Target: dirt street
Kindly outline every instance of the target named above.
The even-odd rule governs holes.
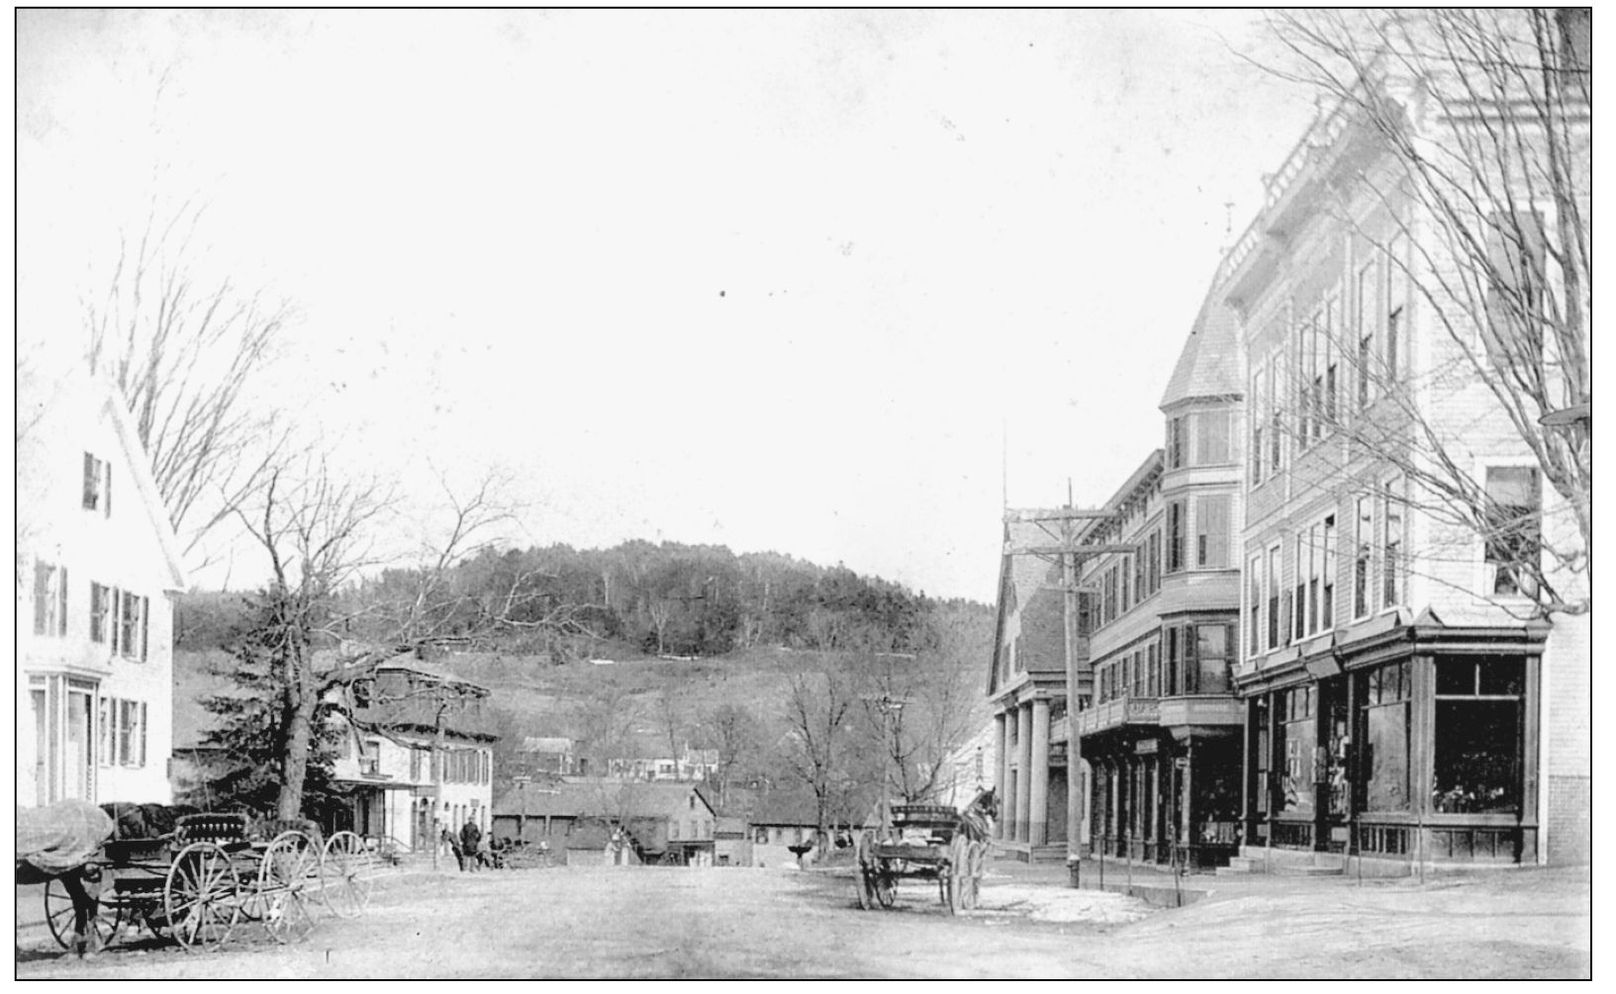
[[[996,872],[983,884],[983,909],[949,919],[929,888],[908,884],[892,912],[860,912],[848,877],[754,869],[564,868],[483,874],[417,873],[383,879],[367,914],[354,921],[322,916],[313,935],[300,946],[278,947],[246,924],[220,953],[193,954],[149,943],[118,947],[82,963],[57,956],[47,937],[18,932],[18,978],[449,977],[830,977],[834,978],[1087,977],[1576,977],[1590,974],[1589,896],[1586,872],[1523,871],[1438,880],[1421,887],[1410,881],[1278,880],[1222,886],[1200,904],[1155,911],[1128,897],[1061,887],[1055,880]]]

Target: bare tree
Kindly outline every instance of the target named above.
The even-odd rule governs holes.
[[[1287,417],[1274,410],[1258,427],[1275,446],[1281,433],[1305,445],[1328,433],[1348,441],[1347,459],[1376,459],[1406,477],[1408,504],[1487,542],[1490,560],[1506,560],[1500,589],[1533,595],[1536,613],[1586,612],[1591,606],[1591,371],[1588,318],[1591,311],[1591,76],[1587,10],[1310,11],[1272,15],[1271,23],[1289,64],[1264,67],[1318,91],[1325,106],[1306,157],[1317,162],[1328,143],[1359,143],[1328,185],[1324,207],[1390,260],[1387,300],[1402,292],[1433,317],[1444,336],[1417,377],[1398,364],[1395,349],[1368,350],[1360,331],[1321,317],[1316,352],[1341,358],[1354,381],[1336,383],[1334,369],[1292,363]],[[1564,527],[1532,496],[1488,487],[1476,466],[1450,413],[1479,387],[1562,503],[1574,526]],[[1350,490],[1351,473],[1320,480],[1318,484]],[[1427,549],[1439,561],[1448,550]]]
[[[613,680],[592,683],[588,696],[576,709],[574,720],[577,736],[604,771],[606,762],[612,758],[626,755],[635,728],[643,717],[643,703],[633,691]]]
[[[154,207],[138,235],[121,234],[113,267],[103,291],[83,298],[90,371],[109,377],[122,395],[151,464],[156,484],[187,555],[194,551],[203,537],[267,479],[285,443],[285,431],[271,411],[254,405],[250,386],[271,360],[292,312],[289,304],[266,293],[240,288],[229,278],[204,276],[203,251],[194,243],[203,209],[187,203],[165,217]]]
[[[907,802],[920,802],[935,797],[950,775],[946,759],[976,732],[980,698],[971,667],[934,655],[922,660],[885,655],[876,657],[865,670],[861,697],[866,732],[872,743],[878,743],[891,787]]]
[[[343,481],[324,459],[313,458],[296,478],[284,467],[270,471],[263,489],[233,511],[269,561],[270,581],[262,597],[264,615],[250,636],[253,647],[268,660],[272,672],[266,688],[276,696],[273,749],[279,767],[278,818],[296,818],[301,812],[305,780],[321,729],[317,717],[323,705],[336,704],[352,718],[357,714],[351,688],[390,659],[435,643],[466,641],[501,624],[499,618],[482,617],[474,631],[452,622],[462,614],[446,577],[472,546],[472,539],[499,514],[486,483],[465,500],[451,496],[451,523],[442,548],[424,564],[425,575],[395,600],[344,596],[359,573],[383,561],[375,552],[376,533],[394,511],[393,494],[376,483]]]
[[[818,840],[823,851],[828,836],[830,811],[841,790],[848,758],[844,754],[851,729],[849,723],[854,696],[846,678],[832,672],[816,673],[795,674],[791,679],[784,715],[788,728],[785,759],[791,770],[809,786],[815,797]]]
[[[735,780],[737,771],[744,773],[755,766],[763,735],[760,723],[752,713],[732,703],[721,705],[709,715],[704,725],[708,743],[718,751],[718,764],[717,777],[721,809],[729,803],[729,785]]]
[[[658,695],[657,706],[658,716],[669,745],[669,754],[673,761],[676,779],[683,779],[680,766],[680,738],[686,728],[686,721],[672,684],[664,684]]]

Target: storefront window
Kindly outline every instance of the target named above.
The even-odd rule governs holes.
[[[1406,660],[1377,667],[1362,674],[1362,713],[1364,744],[1363,762],[1366,775],[1362,804],[1365,810],[1378,812],[1409,811],[1409,702],[1412,696],[1409,664]]]
[[[1476,659],[1442,660],[1437,663],[1432,802],[1434,811],[1448,813],[1513,813],[1519,811],[1524,663],[1519,657],[1487,657]]]
[[[1310,685],[1285,691],[1280,695],[1282,724],[1283,771],[1280,803],[1281,811],[1306,814],[1314,810],[1314,769],[1316,734],[1314,715],[1314,689]]]

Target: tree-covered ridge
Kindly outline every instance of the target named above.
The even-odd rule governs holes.
[[[523,550],[486,548],[445,570],[436,599],[446,618],[439,631],[487,634],[487,618],[501,618],[498,636],[508,647],[551,651],[561,663],[583,651],[591,639],[606,639],[660,655],[709,656],[766,645],[816,650],[913,653],[929,648],[937,637],[928,617],[936,606],[968,607],[967,602],[939,602],[884,579],[861,576],[844,566],[824,567],[775,552],[735,554],[726,547],[636,540],[605,549],[578,549],[562,544]],[[385,628],[389,606],[413,603],[422,587],[422,569],[389,569],[355,583],[341,593],[356,624]],[[184,597],[180,608],[179,647],[204,650],[226,644],[241,617],[242,599],[236,595],[199,592]]]

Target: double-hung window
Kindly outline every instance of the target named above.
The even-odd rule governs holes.
[[[1375,332],[1380,312],[1378,266],[1372,261],[1361,268],[1356,277],[1354,307],[1356,353],[1354,363],[1356,367],[1356,405],[1359,411],[1366,410],[1374,396]]]
[[[1230,501],[1227,495],[1199,497],[1196,503],[1196,563],[1197,568],[1220,569],[1228,567]]]
[[[60,637],[66,635],[67,623],[67,567],[49,564],[36,560],[34,578],[34,621],[33,630],[35,635]]]
[[[1404,512],[1405,500],[1403,481],[1398,477],[1387,482],[1382,491],[1382,518],[1384,531],[1382,545],[1382,607],[1402,605],[1406,596]]]
[[[1390,244],[1386,261],[1387,273],[1383,306],[1385,315],[1382,365],[1386,384],[1395,384],[1400,374],[1400,355],[1408,319],[1410,300],[1410,283],[1407,272],[1408,256],[1406,239],[1400,236]]]
[[[1280,608],[1281,572],[1281,547],[1277,543],[1267,550],[1267,569],[1265,574],[1267,586],[1267,607],[1268,649],[1273,650],[1281,645],[1282,631]]]
[[[1256,657],[1261,651],[1260,628],[1262,591],[1262,574],[1263,556],[1255,555],[1249,558],[1247,566],[1247,656]]]
[[[1536,596],[1536,576],[1541,557],[1541,493],[1538,470],[1530,467],[1488,467],[1485,476],[1487,529],[1484,538],[1484,554],[1489,576],[1485,592],[1490,594]]]
[[[83,461],[83,474],[82,505],[84,509],[96,511],[107,517],[111,515],[111,490],[112,476],[110,463],[86,452]]]
[[[1181,500],[1167,502],[1166,573],[1171,574],[1182,570],[1186,567],[1185,552],[1186,530],[1186,502]]]
[[[148,708],[146,702],[102,696],[98,711],[100,726],[100,763],[104,766],[144,767],[147,762],[147,730]]]
[[[1375,531],[1373,511],[1375,501],[1370,496],[1361,496],[1356,499],[1353,572],[1353,615],[1355,619],[1367,617],[1372,610],[1375,585],[1373,569],[1373,554],[1375,542]]]

